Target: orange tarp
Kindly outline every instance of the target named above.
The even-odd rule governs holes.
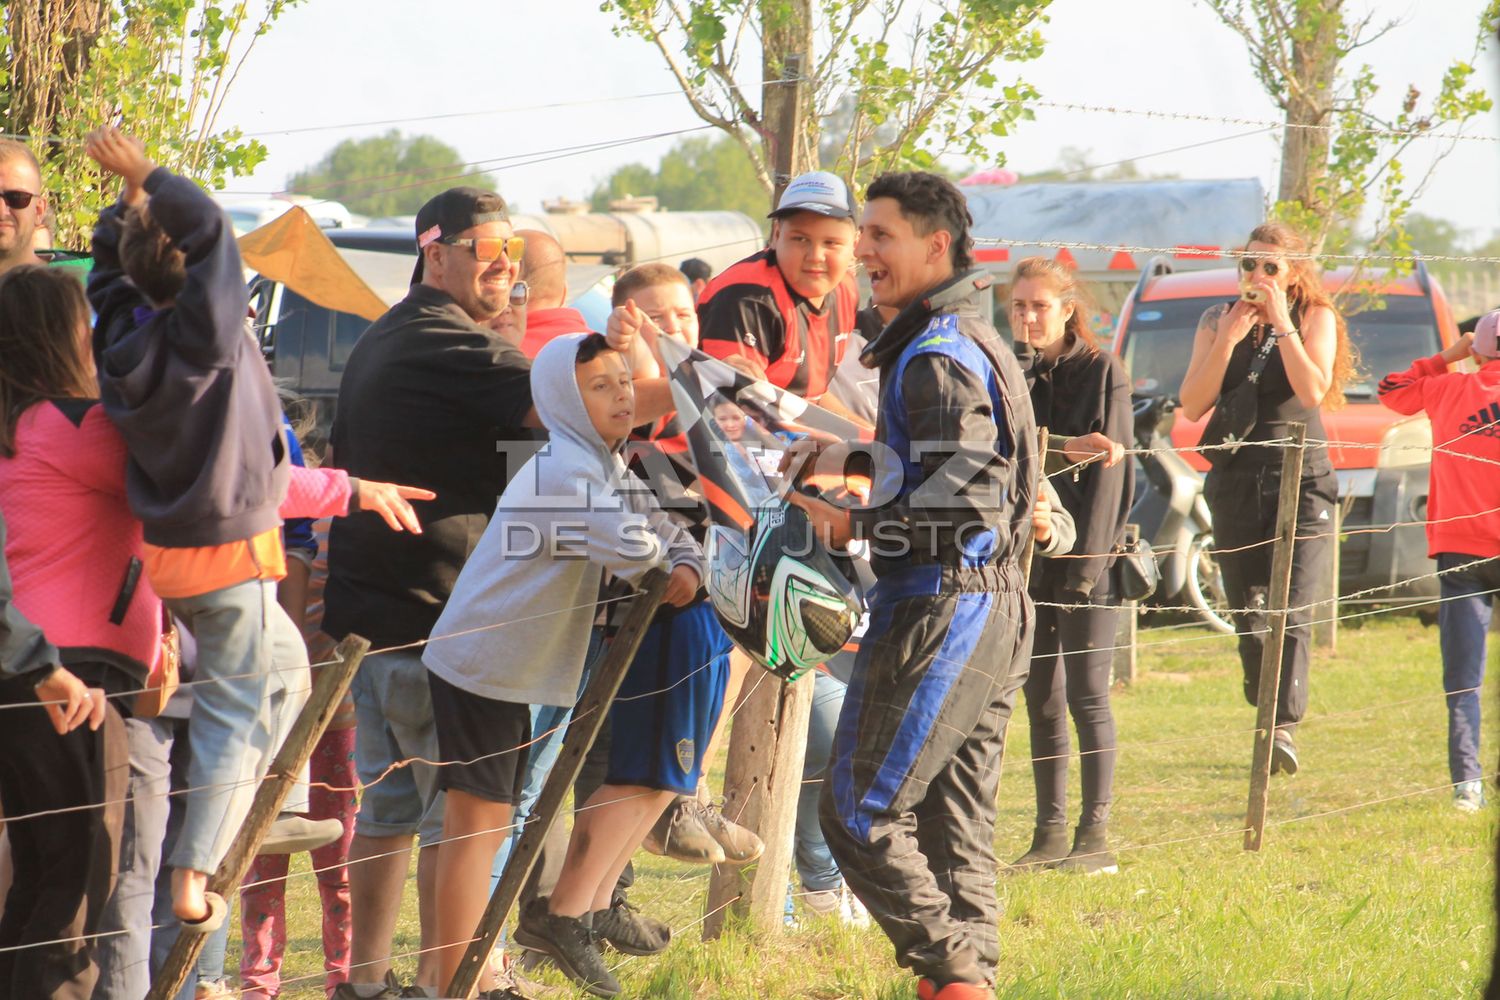
[[[307,299],[330,310],[348,313],[373,321],[388,311],[388,306],[345,261],[306,211],[298,206],[239,239],[239,249],[245,265],[271,280],[279,281]]]

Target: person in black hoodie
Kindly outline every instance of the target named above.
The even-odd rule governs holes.
[[[1024,688],[1030,725],[1037,808],[1032,848],[1012,865],[1012,870],[1066,869],[1092,874],[1117,872],[1116,858],[1108,850],[1106,829],[1114,772],[1116,733],[1108,694],[1120,601],[1111,582],[1114,549],[1121,541],[1133,494],[1133,465],[1095,463],[1054,474],[1051,480],[1078,526],[1074,555],[1034,562],[1029,592],[1038,605],[1033,660]],[[1128,440],[1133,426],[1129,379],[1117,357],[1101,349],[1088,325],[1089,297],[1073,271],[1045,257],[1030,257],[1017,264],[1011,283],[1010,323],[1023,358],[1038,426],[1048,427],[1053,440],[1101,433],[1116,443]],[[1070,750],[1067,715],[1072,714],[1081,751],[1082,804],[1071,852],[1067,840],[1066,788]],[[1072,463],[1060,453],[1049,467]]]

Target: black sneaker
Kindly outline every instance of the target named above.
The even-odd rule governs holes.
[[[521,947],[546,953],[566,976],[593,996],[611,998],[620,995],[621,987],[610,971],[594,941],[591,929],[581,919],[548,912],[548,898],[539,896],[523,909],[513,939]]]
[[[392,971],[388,971],[382,983],[376,984],[358,984],[347,982],[339,985],[330,996],[330,1000],[398,1000],[411,995]]]
[[[1270,774],[1285,773],[1292,776],[1299,771],[1299,760],[1292,733],[1287,730],[1277,729],[1274,734],[1271,755]]]
[[[666,949],[671,939],[671,930],[666,924],[652,917],[641,915],[622,897],[616,896],[609,909],[596,910],[592,915],[592,929],[596,938],[624,954],[641,957],[655,955]]]

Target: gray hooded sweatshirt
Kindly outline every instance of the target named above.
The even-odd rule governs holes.
[[[576,701],[603,571],[634,585],[652,567],[692,566],[703,577],[702,554],[693,538],[663,513],[643,482],[629,473],[618,451],[603,440],[589,418],[574,375],[579,335],[560,336],[546,344],[534,361],[530,376],[534,404],[551,440],[517,472],[499,499],[493,518],[459,576],[422,657],[427,668],[453,686],[480,696],[512,703],[569,706]]]

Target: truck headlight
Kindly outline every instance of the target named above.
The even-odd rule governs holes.
[[[1430,420],[1425,416],[1414,416],[1394,422],[1384,433],[1381,439],[1376,464],[1377,468],[1405,468],[1426,466],[1431,463],[1433,442]]]

